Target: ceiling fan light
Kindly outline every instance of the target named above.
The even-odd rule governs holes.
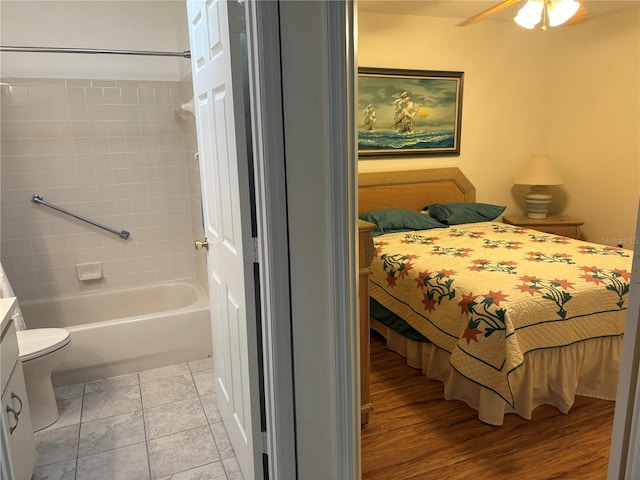
[[[578,10],[580,5],[576,0],[557,0],[551,3],[547,9],[549,20],[549,26],[557,26],[562,24],[571,18]]]
[[[532,29],[540,22],[544,5],[543,2],[534,0],[528,0],[526,4],[520,9],[517,15],[514,19],[515,22],[523,28]]]

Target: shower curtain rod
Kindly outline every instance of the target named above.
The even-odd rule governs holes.
[[[25,52],[48,53],[69,53],[92,54],[106,54],[129,55],[163,56],[181,57],[186,58],[192,58],[189,50],[181,52],[146,51],[132,50],[95,49],[71,48],[41,47],[7,46],[0,46],[0,52]]]

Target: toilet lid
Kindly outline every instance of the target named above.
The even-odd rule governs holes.
[[[66,329],[58,328],[36,328],[38,329],[25,330],[16,332],[17,336],[19,355],[20,360],[25,361],[33,359],[59,349],[69,343],[70,339],[70,334]]]

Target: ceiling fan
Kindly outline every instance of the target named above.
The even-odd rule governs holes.
[[[513,20],[519,25],[528,29],[533,29],[536,25],[541,24],[541,29],[545,30],[550,26],[569,25],[581,23],[588,18],[588,14],[584,6],[575,0],[527,0],[523,7],[519,10],[517,15]],[[523,0],[504,0],[499,3],[460,22],[457,26],[464,26],[469,25],[484,19],[516,4],[523,2]]]

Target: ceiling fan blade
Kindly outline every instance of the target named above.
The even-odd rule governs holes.
[[[457,24],[459,26],[465,26],[474,23],[483,19],[489,16],[498,12],[503,9],[521,1],[522,0],[505,0],[473,16],[468,18]]]

